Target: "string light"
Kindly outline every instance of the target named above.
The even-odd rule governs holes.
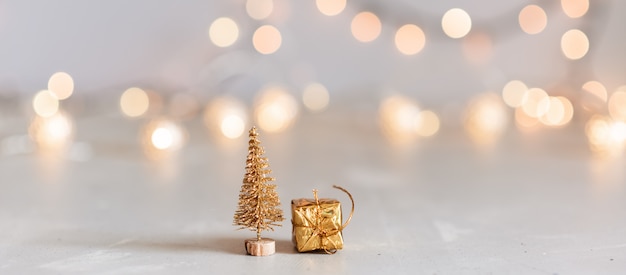
[[[157,158],[165,156],[165,153],[173,152],[179,150],[184,145],[185,139],[185,134],[182,128],[175,122],[165,119],[156,119],[150,121],[143,127],[141,137],[141,142],[144,148],[145,153],[151,158]]]
[[[577,29],[573,29],[568,31],[562,36],[561,41],[561,48],[564,55],[569,59],[575,60],[580,59],[586,55],[589,49],[589,41],[585,33]]]
[[[29,127],[29,135],[38,147],[43,150],[61,150],[65,149],[72,139],[74,126],[72,121],[68,115],[62,112],[55,112],[55,113],[47,117],[38,116],[34,118]]]
[[[72,78],[68,73],[64,72],[57,72],[50,77],[48,83],[48,90],[53,94],[60,100],[68,99],[72,94],[74,90],[74,82]]]
[[[363,42],[370,42],[376,39],[380,35],[382,28],[381,23],[378,17],[374,13],[365,11],[358,14],[353,18],[351,25],[351,30],[353,35],[358,41]]]
[[[235,139],[241,137],[247,126],[247,118],[248,116],[245,105],[235,98],[224,96],[212,100],[210,104],[208,104],[204,114],[204,121],[207,127],[214,133],[219,133],[223,136],[229,139]]]
[[[626,86],[622,86],[616,91],[612,94],[610,98],[608,103],[608,107],[609,113],[612,118],[617,121],[626,121]]]
[[[528,5],[521,10],[519,14],[519,25],[523,31],[529,34],[536,34],[542,32],[545,28],[547,24],[547,16],[544,10],[540,7],[536,5]]]
[[[429,137],[435,135],[439,131],[440,127],[440,120],[438,116],[434,111],[426,110],[419,113],[418,118],[419,123],[417,127],[416,132],[419,136],[425,137]]]
[[[150,106],[150,102],[148,94],[143,90],[136,87],[127,89],[121,96],[120,99],[120,107],[123,114],[129,117],[138,117],[144,115],[148,110]]]
[[[277,86],[268,86],[262,90],[255,100],[255,106],[254,110],[255,118],[260,128],[268,132],[280,132],[285,130],[292,125],[298,113],[298,106],[296,100],[283,87]]]
[[[613,121],[607,117],[595,115],[586,123],[585,132],[589,141],[589,144],[593,152],[601,154],[615,155],[622,154],[626,140],[626,123],[619,121]]]
[[[235,21],[230,18],[226,17],[220,17],[214,21],[211,25],[209,29],[209,36],[212,43],[219,47],[226,47],[230,46],[235,43],[238,38],[239,34],[239,29]]]
[[[538,118],[544,115],[549,109],[549,104],[545,100],[549,96],[543,89],[539,88],[531,88],[525,92],[522,103],[521,107],[525,114],[533,118]]]
[[[329,103],[329,95],[328,91],[325,86],[319,83],[310,83],[304,88],[302,96],[302,100],[305,107],[311,111],[316,112],[322,111],[326,109]]]
[[[589,1],[587,0],[561,0],[561,5],[564,12],[568,17],[573,18],[578,18],[584,16],[587,12],[589,8]]]
[[[471,30],[472,24],[471,18],[468,13],[463,10],[458,8],[454,8],[449,10],[443,15],[441,24],[443,30],[445,34],[452,38],[461,38],[468,34]]]
[[[422,29],[415,25],[411,24],[406,24],[398,29],[395,35],[395,44],[397,48],[402,54],[409,55],[414,55],[420,52],[424,47],[426,38]]]
[[[345,9],[346,5],[346,0],[316,0],[316,5],[319,11],[323,14],[328,16],[332,16],[337,15],[343,11]]]
[[[246,0],[246,11],[249,16],[254,19],[259,20],[263,20],[269,17],[273,11],[274,7],[273,0]]]
[[[504,87],[502,92],[502,96],[504,101],[507,105],[511,107],[516,108],[521,106],[523,102],[524,96],[528,88],[522,81],[516,80],[512,80],[507,83]]]
[[[478,96],[471,101],[465,113],[465,121],[464,126],[471,139],[478,144],[485,145],[495,142],[501,135],[504,131],[508,123],[507,114],[504,104],[498,95],[493,93],[487,93]]]
[[[269,25],[265,25],[260,27],[254,32],[253,37],[253,46],[259,53],[264,54],[271,54],[276,52],[280,47],[282,43],[282,39],[281,34],[278,29],[273,26]]]
[[[488,61],[492,54],[493,48],[493,44],[492,40],[490,36],[483,32],[473,32],[463,38],[462,43],[464,54],[468,61],[473,64],[483,64]]]
[[[386,98],[382,101],[379,107],[379,122],[382,130],[386,137],[393,141],[404,143],[412,140],[419,136],[428,137],[435,135],[439,131],[440,125],[439,117],[432,111],[428,110],[422,111],[416,102],[403,96],[398,95],[394,95]]]
[[[32,101],[32,105],[34,110],[36,114],[42,117],[50,117],[58,112],[59,108],[59,102],[57,97],[48,90],[42,90],[35,95]]]

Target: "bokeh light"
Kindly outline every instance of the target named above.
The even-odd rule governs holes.
[[[508,124],[507,109],[499,96],[494,93],[485,93],[474,98],[470,103],[465,113],[464,122],[464,126],[466,131],[474,142],[480,145],[488,145],[494,143],[502,135]]]
[[[319,11],[323,14],[328,16],[332,16],[337,15],[343,11],[345,9],[346,5],[346,0],[316,0],[316,4]]]
[[[528,131],[537,129],[540,124],[539,119],[534,117],[528,116],[521,107],[519,107],[515,109],[515,123],[517,128],[522,131]]]
[[[379,122],[385,136],[393,140],[404,141],[416,138],[422,124],[423,117],[420,117],[420,108],[416,102],[406,97],[398,95],[394,95],[386,98],[382,101],[379,107]]]
[[[50,116],[46,117],[38,116],[34,118],[29,127],[29,135],[39,149],[46,150],[61,150],[66,148],[71,142],[74,130],[74,125],[70,117],[66,114],[62,112],[57,112]]]
[[[507,105],[511,107],[516,108],[521,106],[523,102],[524,96],[528,88],[524,82],[517,80],[513,80],[506,83],[502,91],[502,96],[504,101]]]
[[[147,123],[142,130],[141,138],[141,142],[149,157],[161,156],[158,154],[165,152],[171,152],[179,149],[185,144],[185,131],[176,123],[167,119],[156,119]]]
[[[548,102],[544,99],[548,98],[548,94],[542,89],[538,88],[531,88],[526,91],[523,98],[521,107],[525,114],[529,116],[534,118],[538,118],[548,112],[549,108],[549,100]]]
[[[258,20],[262,20],[268,18],[271,14],[273,12],[274,6],[273,0],[246,0],[246,11],[249,16],[254,19]]]
[[[150,106],[150,102],[148,94],[143,90],[136,87],[127,89],[121,96],[120,99],[120,107],[123,114],[129,117],[138,117],[144,115],[148,110]]]
[[[588,81],[582,85],[582,89],[587,93],[600,100],[604,103],[607,102],[608,98],[608,94],[607,90],[603,84],[597,81]]]
[[[575,60],[580,59],[586,55],[589,49],[589,41],[585,33],[577,29],[573,29],[568,31],[562,36],[561,41],[561,49],[563,53],[568,59]]]
[[[416,133],[420,136],[425,137],[429,137],[435,135],[439,131],[440,127],[440,120],[437,114],[430,110],[426,110],[420,112],[418,116],[418,124],[416,129]]]
[[[298,105],[295,99],[285,88],[278,86],[268,86],[262,90],[255,100],[254,116],[260,128],[268,132],[280,132],[289,128],[294,122],[298,113]]]
[[[326,87],[319,83],[310,83],[304,88],[302,96],[302,100],[305,107],[309,110],[315,112],[323,111],[328,107],[329,101],[329,93]]]
[[[230,46],[235,43],[238,38],[239,34],[239,29],[236,23],[231,18],[225,17],[221,17],[213,21],[209,29],[209,36],[212,43],[219,47],[226,47]]]
[[[548,111],[538,119],[543,124],[547,126],[558,127],[568,124],[571,120],[573,116],[574,112],[573,107],[571,103],[567,98],[563,97],[548,97],[541,100],[545,102],[540,103],[540,105],[548,105]]]
[[[578,18],[584,16],[587,12],[589,8],[589,0],[561,0],[561,6],[564,12],[568,17],[573,18]]]
[[[446,35],[452,38],[462,38],[470,32],[472,26],[472,22],[470,17],[468,13],[463,10],[458,8],[448,10],[443,16],[442,19],[442,29]]]
[[[253,37],[253,46],[259,53],[264,54],[271,54],[277,51],[281,46],[282,42],[282,38],[281,34],[278,29],[273,26],[269,25],[265,25],[260,27],[254,32]]]
[[[48,83],[48,90],[53,94],[60,100],[68,99],[73,93],[74,89],[74,82],[72,77],[68,73],[64,72],[57,72],[50,77]]]
[[[235,98],[226,96],[216,98],[208,104],[204,114],[204,121],[209,130],[213,133],[218,133],[222,136],[231,139],[239,138],[244,133],[248,120],[247,108],[244,104]]]
[[[544,10],[540,7],[536,5],[528,5],[521,10],[518,17],[520,28],[525,32],[529,34],[536,34],[542,32],[545,28],[547,24],[547,16]]]
[[[424,47],[426,38],[422,29],[415,25],[411,24],[406,24],[398,29],[395,35],[395,44],[397,48],[402,54],[409,55],[413,55],[419,53]]]
[[[32,101],[32,106],[36,114],[42,117],[50,117],[58,112],[59,108],[59,101],[57,97],[48,90],[42,90],[37,93],[34,97]]]
[[[491,56],[493,51],[493,42],[490,36],[483,32],[472,32],[464,38],[462,42],[463,50],[464,54],[468,61],[474,64],[483,64],[487,62]]]
[[[608,104],[608,108],[610,116],[615,120],[622,121],[626,121],[626,86],[622,86],[616,91],[612,94],[609,100]]]
[[[358,41],[363,42],[370,42],[376,39],[380,35],[382,28],[381,22],[378,17],[374,14],[370,12],[361,12],[354,17],[351,23],[351,31],[353,35]]]
[[[585,133],[589,141],[590,146],[593,152],[602,154],[615,155],[622,154],[626,140],[626,123],[619,121],[613,121],[609,118],[596,115],[589,120],[585,126]]]

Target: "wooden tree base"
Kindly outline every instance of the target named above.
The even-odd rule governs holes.
[[[273,239],[265,238],[259,240],[255,239],[249,239],[245,240],[245,245],[246,251],[249,255],[256,256],[267,256],[271,255],[275,253],[275,242]]]

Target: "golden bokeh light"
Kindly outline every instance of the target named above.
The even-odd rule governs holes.
[[[50,117],[58,112],[59,108],[59,101],[57,97],[48,90],[42,90],[37,93],[34,97],[32,101],[32,106],[36,114],[42,117]]]
[[[548,111],[538,119],[543,124],[547,126],[558,127],[568,124],[571,120],[574,112],[573,107],[571,103],[567,98],[563,97],[547,97],[542,100],[543,102],[539,105],[548,105]]]
[[[508,124],[507,110],[499,95],[492,93],[487,93],[478,96],[471,101],[465,113],[464,120],[464,127],[472,140],[476,143],[482,145],[488,145],[493,143],[502,135]]]
[[[626,121],[626,87],[624,87],[619,89],[611,95],[608,104],[608,108],[610,116],[615,120],[620,121]]]
[[[260,27],[254,32],[253,37],[253,46],[259,53],[264,54],[271,54],[277,51],[281,46],[282,42],[282,38],[281,34],[278,29],[273,26],[269,25],[265,25]]]
[[[596,153],[616,155],[622,153],[626,142],[626,123],[619,121],[613,121],[609,118],[596,115],[589,120],[585,126],[585,130],[591,149]]]
[[[425,137],[429,137],[435,135],[439,131],[440,127],[440,120],[437,114],[430,110],[421,111],[418,115],[418,124],[416,129],[416,133],[420,136]]]
[[[536,5],[528,5],[521,10],[518,17],[520,28],[525,32],[529,34],[536,34],[542,32],[545,28],[547,24],[547,16],[544,10],[540,7]]]
[[[411,24],[406,24],[398,29],[395,35],[395,43],[396,47],[402,54],[409,55],[413,55],[419,53],[424,47],[426,38],[422,29],[415,25]]]
[[[120,107],[123,114],[129,117],[138,117],[144,115],[148,110],[150,106],[150,102],[148,94],[143,90],[136,87],[127,89],[121,96],[120,99]]]
[[[283,87],[275,86],[270,86],[263,89],[257,97],[255,101],[254,116],[260,128],[268,132],[280,132],[286,130],[292,125],[296,118],[298,113],[298,104],[294,97],[290,94]]]
[[[536,129],[538,125],[540,125],[539,119],[532,117],[528,116],[523,110],[521,107],[519,107],[515,109],[515,119],[516,125],[519,130],[526,131],[532,130]]]
[[[223,134],[226,138],[233,139],[237,138],[241,136],[245,130],[245,124],[244,120],[240,116],[234,115],[228,115],[221,121],[220,129]]]
[[[380,35],[382,28],[381,22],[378,17],[374,14],[370,12],[361,12],[354,17],[351,23],[351,31],[353,35],[358,41],[363,42],[370,42],[376,39]]]
[[[252,19],[261,20],[268,18],[274,10],[274,5],[273,0],[246,0],[246,12]]]
[[[74,130],[74,124],[69,116],[62,112],[57,112],[48,117],[43,117],[39,116],[34,118],[29,127],[29,135],[39,149],[48,150],[61,150],[65,148],[69,145],[72,139]]]
[[[454,8],[449,10],[443,15],[441,24],[443,30],[446,35],[452,38],[462,38],[470,32],[472,26],[472,22],[470,17],[468,13],[463,10],[458,8]]]
[[[493,52],[493,42],[491,38],[487,33],[481,32],[472,32],[463,39],[462,44],[464,54],[468,61],[474,64],[483,64],[487,62],[491,56]]]
[[[179,149],[184,145],[185,139],[185,131],[176,123],[166,119],[156,119],[147,123],[142,130],[142,144],[148,155],[152,157],[157,156],[154,154],[159,154],[163,152],[171,152]]]
[[[388,137],[395,140],[407,140],[412,139],[417,136],[418,132],[423,121],[423,117],[420,117],[420,109],[417,103],[410,99],[399,95],[396,95],[385,98],[381,103],[379,109],[379,122],[384,134]]]
[[[226,96],[220,97],[213,100],[208,104],[204,114],[204,121],[209,130],[213,133],[220,133],[220,135],[230,139],[235,139],[241,137],[245,130],[248,120],[248,115],[246,111],[246,106],[241,102],[235,98]]]
[[[235,43],[239,36],[239,29],[235,21],[230,18],[226,17],[221,17],[213,21],[209,29],[209,36],[212,43],[219,47],[226,47],[230,46]]]
[[[589,0],[561,0],[561,6],[564,12],[568,17],[573,18],[578,18],[584,16],[587,12],[589,8]]]
[[[549,102],[544,99],[548,98],[548,94],[542,89],[538,88],[531,88],[526,91],[523,97],[522,104],[521,108],[527,115],[534,118],[538,118],[545,114],[549,109]]]
[[[517,80],[513,80],[506,83],[502,91],[502,97],[505,103],[509,106],[515,108],[522,106],[524,96],[528,88],[524,82]]]
[[[305,87],[303,91],[302,98],[303,103],[308,110],[315,112],[323,111],[328,107],[329,101],[329,93],[325,86],[319,83],[311,83]]]
[[[589,49],[589,41],[585,33],[577,29],[573,29],[566,32],[561,38],[561,49],[563,53],[568,59],[575,60],[580,59],[586,55]]]
[[[608,94],[607,90],[603,84],[597,81],[588,81],[582,85],[582,89],[590,95],[591,95],[605,103],[608,99]]]
[[[319,11],[323,14],[328,16],[332,16],[337,15],[343,11],[345,9],[346,5],[346,0],[316,0],[316,4]]]
[[[73,93],[74,89],[74,82],[72,77],[68,73],[64,72],[57,72],[50,77],[48,83],[48,90],[53,94],[60,100],[68,99]]]

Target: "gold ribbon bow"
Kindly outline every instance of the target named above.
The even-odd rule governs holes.
[[[312,226],[307,226],[299,225],[299,227],[308,227],[313,228],[313,232],[311,238],[308,239],[305,245],[309,243],[315,235],[319,236],[321,245],[323,250],[328,254],[332,254],[336,253],[337,249],[337,244],[329,237],[339,233],[348,225],[352,218],[354,211],[354,201],[352,195],[345,189],[337,185],[333,185],[333,187],[342,191],[346,193],[349,197],[351,201],[352,205],[351,211],[349,216],[345,223],[338,229],[327,229],[322,226],[322,220],[323,218],[321,214],[322,213],[321,204],[320,204],[316,189],[313,190],[316,205],[317,205],[316,217],[315,222],[308,220]],[[332,244],[332,248],[327,248],[323,240],[325,239]]]

